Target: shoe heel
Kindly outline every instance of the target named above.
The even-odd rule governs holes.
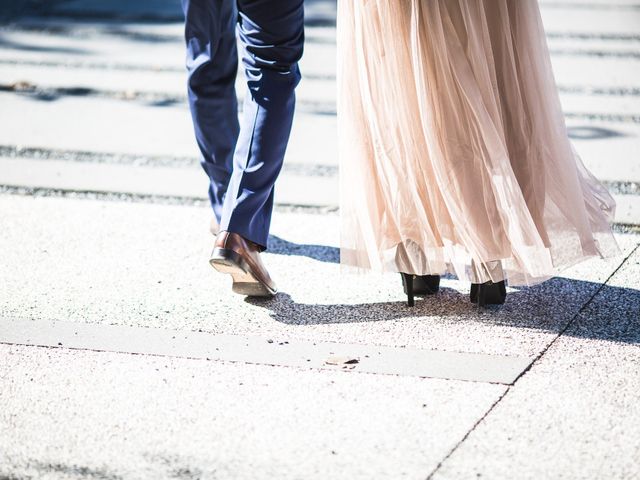
[[[489,281],[482,283],[471,283],[470,298],[471,302],[476,303],[481,307],[492,304],[504,304],[506,297],[506,284],[504,280],[496,282]],[[483,273],[487,274],[492,278],[500,277],[504,278],[502,264],[500,260],[492,261],[477,265],[473,259],[471,263],[473,269],[479,274]]]
[[[506,285],[504,281],[497,282],[495,283],[490,281],[480,284],[472,284],[471,302],[477,303],[481,307],[488,305],[495,305],[504,304],[506,299]]]
[[[223,273],[240,274],[248,274],[248,268],[245,262],[239,254],[232,250],[223,248],[215,247],[212,253],[209,262],[213,268]]]
[[[470,297],[470,301],[473,303],[478,303],[478,293],[480,284],[474,283],[471,284]]]
[[[440,275],[426,275],[418,277],[422,282],[423,286],[423,293],[427,295],[431,295],[435,294],[439,291],[440,281]]]
[[[415,304],[414,299],[413,283],[414,275],[401,272],[401,275],[405,293],[407,294],[408,300],[408,306],[412,308]]]

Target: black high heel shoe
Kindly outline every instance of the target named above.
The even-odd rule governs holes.
[[[408,297],[408,306],[414,306],[414,295],[431,295],[437,293],[439,289],[440,279],[440,275],[426,275],[422,276],[404,273],[401,272],[402,281],[404,292]]]
[[[473,283],[471,285],[470,300],[474,303],[478,303],[479,306],[483,306],[493,304],[504,304],[506,297],[506,285],[504,280],[495,283],[490,281],[481,284]]]

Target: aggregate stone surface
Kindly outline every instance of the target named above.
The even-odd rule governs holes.
[[[109,353],[0,345],[0,478],[74,479],[79,478],[122,479],[172,478],[229,479],[319,479],[424,478],[506,389],[502,385],[296,369]]]
[[[440,294],[407,307],[398,275],[347,275],[338,268],[339,219],[337,214],[275,213],[265,260],[281,291],[273,300],[248,300],[230,292],[230,279],[212,270],[207,262],[213,238],[207,232],[210,213],[206,205],[161,205],[77,198],[73,193],[55,199],[37,191],[35,197],[0,194],[0,329],[7,327],[6,317],[77,322],[90,326],[109,324],[291,339],[408,347],[541,358],[512,386],[136,355],[0,345],[0,478],[74,479],[201,478],[377,478],[479,478],[601,478],[636,479],[640,470],[639,236],[617,235],[624,255],[607,260],[589,260],[536,287],[511,289],[505,306],[480,311],[468,301],[468,286],[445,277]],[[61,2],[17,2],[0,5],[0,17],[14,22],[0,27],[0,104],[0,148],[18,152],[34,147],[70,162],[89,156],[145,156],[152,163],[160,158],[195,159],[198,155],[184,98],[184,52],[179,4],[171,1],[74,0]],[[637,0],[543,0],[541,11],[569,135],[589,170],[625,196],[620,208],[637,210],[639,114],[636,82],[640,74]],[[284,166],[308,173],[313,168],[333,172],[338,164],[334,107],[336,74],[335,1],[306,0],[307,36],[297,114]]]
[[[333,215],[275,212],[265,261],[280,290],[274,299],[252,299],[231,293],[231,278],[213,270],[207,262],[213,238],[208,232],[209,212],[207,207],[150,204],[63,198],[2,195],[3,228],[0,232],[0,249],[4,256],[0,279],[0,310],[8,317],[142,326],[219,333],[265,335],[286,338],[371,344],[530,357],[538,354],[578,312],[623,260],[625,255],[605,260],[589,260],[566,271],[562,276],[530,288],[511,288],[505,306],[480,309],[468,300],[468,286],[452,278],[443,278],[441,292],[435,297],[418,298],[414,309],[407,306],[398,274],[343,274],[339,261],[339,216]],[[619,242],[626,253],[638,244],[638,236],[619,235]]]
[[[557,478],[578,479],[636,479],[640,470],[640,403],[637,398],[640,387],[640,249],[636,250],[607,285],[581,313],[569,330],[554,343],[540,360],[509,391],[501,401],[442,466],[433,478],[440,479],[465,479],[478,478],[507,479],[516,477],[523,479]]]

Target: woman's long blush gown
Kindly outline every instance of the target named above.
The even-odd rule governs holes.
[[[546,280],[564,268],[593,256],[608,257],[621,253],[610,228],[616,205],[608,191],[585,167],[569,141],[552,69],[537,0],[338,0],[338,117],[341,233],[340,254],[341,270],[355,273],[367,270],[403,272],[421,275],[450,273],[475,283],[507,279],[511,285],[527,285]]]

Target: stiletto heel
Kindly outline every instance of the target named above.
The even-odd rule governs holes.
[[[470,300],[473,304],[478,302],[478,295],[479,285],[481,285],[477,283],[472,283],[471,285],[470,296]]]
[[[406,292],[408,299],[408,306],[413,307],[415,303],[414,304],[414,299],[413,282],[414,274],[401,273],[405,294]]]

